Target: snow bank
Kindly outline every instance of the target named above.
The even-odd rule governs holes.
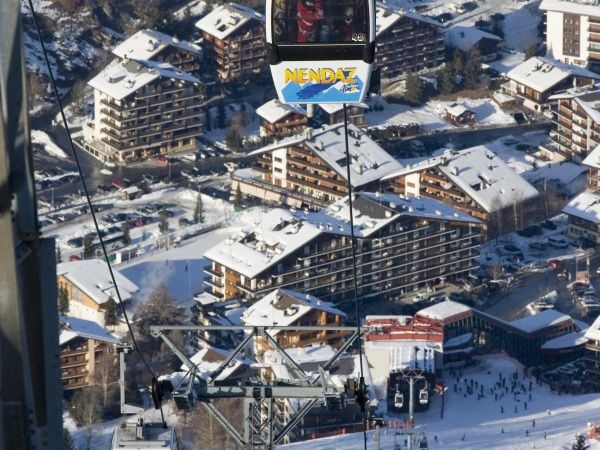
[[[53,142],[49,135],[43,131],[39,130],[31,130],[31,139],[33,144],[37,144],[41,145],[48,154],[55,157],[63,159],[67,159],[68,157],[65,151]]]

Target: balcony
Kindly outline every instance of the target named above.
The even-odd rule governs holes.
[[[208,277],[204,277],[204,284],[205,284],[214,288],[221,289],[225,286],[223,284],[220,280],[213,280],[211,276],[206,276]]]
[[[223,272],[219,272],[215,271],[212,270],[212,266],[209,265],[204,267],[204,272],[209,275],[216,277],[221,277],[225,274]]]

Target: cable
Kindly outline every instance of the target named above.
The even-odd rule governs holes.
[[[367,414],[365,392],[364,371],[363,362],[362,343],[360,337],[361,331],[359,309],[357,270],[356,257],[356,249],[355,245],[356,241],[354,231],[353,204],[351,178],[351,169],[350,171],[351,160],[349,150],[348,127],[347,106],[344,102],[343,106],[344,118],[344,128],[347,177],[347,184],[349,199],[349,204],[350,226],[352,255],[353,271],[354,297],[356,321],[356,326],[359,339],[359,364],[360,369],[359,390],[359,394],[362,402],[361,407],[363,414],[363,433],[364,449],[367,450],[367,433],[366,429],[367,419]]]
[[[156,385],[157,378],[144,357],[139,351],[136,339],[124,305],[122,299],[107,252],[90,196],[82,170],[78,155],[74,145],[70,129],[64,112],[64,108],[57,88],[53,72],[49,60],[44,40],[38,23],[37,16],[33,7],[32,0],[28,0],[29,7],[31,11],[33,20],[43,53],[54,95],[60,110],[61,117],[67,134],[72,153],[74,157],[88,205],[100,243],[104,257],[108,267],[110,276],[130,335],[132,340],[133,347],[136,351],[146,369],[150,374],[152,378],[152,386]],[[160,409],[162,425],[166,427],[162,406],[155,408]]]

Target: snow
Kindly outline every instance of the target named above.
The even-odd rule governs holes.
[[[593,168],[600,169],[600,145],[597,147],[589,153],[587,157],[582,161],[582,164]]]
[[[76,337],[82,337],[115,344],[120,343],[119,339],[97,323],[93,321],[73,317],[61,316],[59,319],[62,326],[59,333],[59,345],[62,346]]]
[[[588,340],[585,335],[586,330],[574,332],[546,341],[541,348],[546,350],[557,349],[569,348],[577,346],[584,344]]]
[[[42,146],[45,152],[52,156],[62,159],[68,159],[68,154],[56,144],[54,142],[46,132],[39,130],[31,129],[31,140],[32,144],[36,144]]]
[[[468,51],[482,39],[486,39],[501,42],[503,39],[495,35],[474,27],[469,27],[460,25],[456,25],[447,30],[446,37],[447,44],[464,52]]]
[[[516,52],[514,53],[503,53],[501,59],[491,62],[487,63],[487,65],[501,74],[506,74],[524,62],[525,58],[525,53]]]
[[[404,16],[405,17],[432,25],[436,27],[441,27],[440,23],[428,17],[406,9],[395,8],[386,2],[382,2],[378,1],[376,4],[376,36],[378,37]]]
[[[176,11],[174,15],[177,19],[181,20],[185,18],[186,13],[186,9],[189,9],[190,16],[195,17],[200,16],[206,12],[208,5],[204,0],[191,0],[188,4]]]
[[[455,337],[450,339],[444,342],[443,347],[444,345],[444,349],[458,346],[463,345],[472,340],[473,334],[470,332]]]
[[[215,9],[197,22],[195,26],[199,29],[213,36],[218,39],[226,39],[230,34],[239,29],[244,25],[251,20],[256,20],[264,23],[265,17],[261,14],[248,7],[233,3],[218,5]]]
[[[447,300],[418,311],[417,316],[426,317],[431,319],[444,321],[457,315],[466,313],[472,310],[470,307],[460,303],[452,301],[447,299]]]
[[[454,117],[459,117],[466,112],[470,112],[469,111],[464,105],[459,105],[455,104],[446,108],[446,113]]]
[[[570,201],[563,209],[563,212],[569,215],[581,218],[596,223],[600,223],[600,193],[589,191],[581,193]]]
[[[425,432],[429,442],[429,448],[455,450],[461,449],[512,450],[528,450],[534,448],[547,450],[570,449],[576,433],[586,434],[586,424],[600,413],[600,399],[597,394],[573,395],[558,395],[545,385],[539,386],[531,379],[525,378],[523,382],[527,384],[532,380],[532,400],[520,393],[516,402],[511,395],[496,401],[490,394],[478,400],[476,395],[467,395],[446,388],[443,419],[440,419],[441,400],[436,394],[432,399],[432,405],[427,412],[415,414],[416,431]],[[517,362],[502,355],[480,357],[478,366],[461,369],[461,376],[475,381],[486,389],[494,386],[500,375],[509,379],[515,371],[521,381],[523,377],[522,368]],[[309,450],[360,450],[364,448],[362,432],[302,442],[281,446],[282,450],[304,449]],[[395,432],[400,430],[384,428],[381,437],[383,449],[393,449]],[[375,448],[374,431],[368,431],[368,448]],[[598,450],[600,445],[597,441],[592,441],[590,450]],[[400,436],[399,443],[403,446],[404,436]],[[524,410],[524,400],[529,404]],[[500,406],[506,411],[500,414]],[[525,430],[529,430],[529,436],[525,436]],[[434,442],[434,436],[438,437],[438,442]],[[537,424],[532,428],[534,418]],[[513,412],[516,404],[517,412]]]
[[[190,359],[191,362],[197,365],[200,370],[210,373],[216,371],[224,360],[233,352],[223,349],[207,345],[205,347],[194,354]],[[239,368],[244,365],[249,366],[254,362],[237,355],[236,355],[216,379],[217,380],[225,380]],[[189,369],[186,364],[182,364],[181,369],[182,371],[187,372]]]
[[[422,106],[416,108],[408,105],[388,103],[384,98],[372,94],[370,101],[370,105],[384,105],[383,111],[370,111],[365,117],[369,127],[384,127],[394,125],[404,125],[417,123],[424,132],[436,130],[458,128],[444,119],[446,109],[456,104],[474,112],[478,126],[511,124],[515,123],[514,118],[506,112],[490,98],[476,99],[460,98],[455,101],[431,101]]]
[[[276,289],[249,307],[243,315],[242,320],[245,325],[254,326],[261,326],[272,325],[287,326],[297,322],[305,315],[311,311],[320,311],[345,317],[345,313],[336,308],[332,303],[324,302],[313,296],[285,289]],[[273,335],[277,334],[280,330],[274,329],[270,332]]]
[[[504,39],[506,47],[519,51],[524,51],[530,46],[539,42],[538,31],[538,25],[542,19],[542,15],[537,6],[537,2],[533,1],[519,9],[514,10],[507,13],[503,22]]]
[[[299,364],[315,362],[325,362],[330,360],[335,355],[335,350],[329,345],[313,345],[315,346],[297,347],[285,349],[286,352],[290,358]],[[271,334],[273,334],[272,330]]]
[[[174,47],[197,55],[201,55],[201,48],[198,46],[189,42],[181,40],[161,32],[154,30],[140,30],[112,49],[112,53],[122,59],[126,58],[134,60],[151,60],[158,54],[168,47]]]
[[[117,296],[116,291],[109,273],[108,267],[104,261],[96,259],[90,259],[88,260],[77,261],[58,263],[56,271],[57,275],[62,275],[70,282],[98,304],[104,304],[110,297],[117,301]],[[112,270],[121,296],[121,300],[126,301],[131,299],[140,288],[117,270]]]
[[[509,324],[527,333],[532,333],[547,327],[559,324],[567,321],[571,321],[571,317],[552,309],[547,309],[537,314],[528,316],[517,320],[511,321]]]
[[[300,106],[284,104],[277,99],[272,99],[256,109],[255,113],[268,122],[273,123],[283,119],[293,113],[306,116],[306,110]]]
[[[547,11],[556,11],[571,14],[600,17],[600,9],[592,3],[586,4],[583,2],[566,1],[556,0],[543,0],[540,5],[540,10]]]

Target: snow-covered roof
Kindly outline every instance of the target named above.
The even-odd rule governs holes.
[[[89,260],[75,261],[59,263],[57,266],[57,275],[61,275],[79,289],[87,295],[98,304],[103,304],[111,297],[117,302],[117,296],[106,263],[98,259],[91,259]],[[118,270],[112,269],[123,301],[129,300],[140,288],[118,271]]]
[[[539,193],[534,187],[518,174],[490,149],[482,145],[458,151],[452,150],[445,151],[442,155],[427,159],[416,164],[410,165],[383,178],[385,180],[436,167],[450,180],[484,209],[489,213],[512,204],[517,200],[524,201],[537,197]]]
[[[450,28],[446,31],[446,38],[448,45],[466,52],[483,39],[487,39],[501,42],[502,38],[474,27],[469,27],[457,25]]]
[[[292,359],[299,364],[319,362],[326,362],[332,358],[335,354],[335,350],[329,345],[313,345],[313,346],[289,348],[285,350],[288,355]]]
[[[441,27],[441,24],[437,21],[429,17],[424,16],[413,11],[402,9],[397,9],[386,3],[377,1],[376,6],[376,35],[378,36],[389,28],[403,17],[406,17],[415,20],[437,27]]]
[[[474,114],[474,112],[466,108],[464,105],[460,104],[454,104],[454,105],[447,107],[446,106],[445,112],[454,117],[459,117],[463,114],[467,112],[470,112]]]
[[[319,105],[320,108],[328,114],[331,115],[343,110],[343,104],[335,103],[324,103]],[[370,107],[365,103],[359,103],[361,104],[352,105],[353,107],[357,107],[365,109],[367,109]]]
[[[543,0],[538,9],[545,11],[554,11],[572,14],[600,17],[600,8],[597,6],[580,2],[553,0]]]
[[[539,313],[509,322],[513,327],[527,333],[532,333],[547,327],[559,324],[563,322],[572,320],[570,316],[551,309],[547,309]]]
[[[574,99],[584,110],[596,124],[600,124],[600,90],[586,92],[582,95],[576,96]]]
[[[149,60],[169,46],[177,48],[199,55],[201,54],[201,48],[197,45],[177,38],[155,30],[146,29],[139,31],[122,42],[111,51],[120,58],[126,58],[136,60]]]
[[[181,71],[170,64],[166,63],[159,63],[147,60],[143,61],[129,59],[121,61],[115,60],[88,82],[89,85],[107,95],[117,100],[122,100],[144,86],[161,77],[174,79],[186,82],[199,84],[201,81],[197,78],[187,73]]]
[[[231,351],[211,346],[207,346],[200,350],[190,358],[191,362],[197,365],[198,369],[202,372],[206,372],[210,373],[215,371],[226,358],[230,355]],[[250,366],[253,362],[238,355],[236,355],[223,371],[215,380],[225,380],[239,368],[242,366]],[[185,371],[189,370],[186,364],[183,364],[180,370]]]
[[[307,129],[303,132],[249,153],[255,155],[272,151],[278,149],[294,146],[302,146],[312,151],[314,155],[322,159],[342,178],[347,179],[347,162],[345,154],[345,148],[343,124],[336,124],[332,125],[326,125],[318,129]],[[352,185],[357,188],[380,179],[384,176],[401,168],[400,164],[388,153],[376,143],[365,133],[353,124],[348,125],[349,134],[348,138],[351,158],[350,164]]]
[[[295,323],[309,312],[314,310],[321,311],[345,317],[345,313],[338,309],[331,303],[322,301],[316,297],[291,290],[278,288],[273,291],[249,307],[243,315],[242,320],[245,325],[259,326],[272,325],[288,326]],[[278,330],[271,330],[272,335],[277,334]]]
[[[445,320],[457,315],[466,313],[472,310],[469,306],[456,302],[447,299],[444,301],[418,311],[416,315],[436,320]]]
[[[600,314],[594,321],[592,325],[586,330],[585,331],[585,337],[588,339],[593,340],[600,341]]]
[[[354,234],[359,237],[368,237],[386,225],[401,217],[417,217],[442,220],[464,221],[478,223],[477,219],[446,204],[431,198],[412,198],[386,193],[369,193],[365,192],[356,194],[353,204],[354,222]],[[308,213],[297,211],[296,216],[301,217],[310,223],[329,233],[350,236],[350,214],[349,199],[346,197],[317,212]]]
[[[590,152],[586,158],[582,161],[582,164],[593,168],[600,169],[600,145]]]
[[[265,17],[251,8],[235,3],[221,4],[215,8],[208,14],[198,21],[195,26],[200,29],[219,39],[225,39],[225,38],[251,20],[257,20],[264,23]]]
[[[252,279],[265,270],[293,253],[298,249],[320,235],[322,231],[317,227],[307,222],[298,220],[291,212],[281,209],[273,209],[262,216],[262,221],[252,228],[244,230],[235,238],[228,238],[207,251],[204,256],[209,259],[228,267],[234,268],[238,272]]]
[[[304,116],[307,114],[305,109],[297,105],[283,104],[277,99],[272,99],[256,109],[256,114],[270,123],[274,123],[284,118],[293,113],[299,114]]]
[[[507,77],[538,92],[545,92],[563,81],[569,77],[573,76],[596,79],[600,79],[600,75],[594,73],[586,69],[562,63],[547,57],[538,57],[537,56],[528,59],[507,73]]]
[[[585,330],[583,331],[578,331],[569,333],[547,341],[543,344],[541,348],[546,350],[557,349],[569,348],[577,346],[584,344],[588,340],[585,336]]]
[[[596,223],[600,223],[600,193],[590,191],[586,191],[581,193],[573,199],[561,210],[566,214],[584,219]]]
[[[60,317],[59,345],[64,345],[76,337],[80,337],[116,344],[120,342],[118,338],[112,334],[105,328],[93,321],[77,318],[65,316]]]

